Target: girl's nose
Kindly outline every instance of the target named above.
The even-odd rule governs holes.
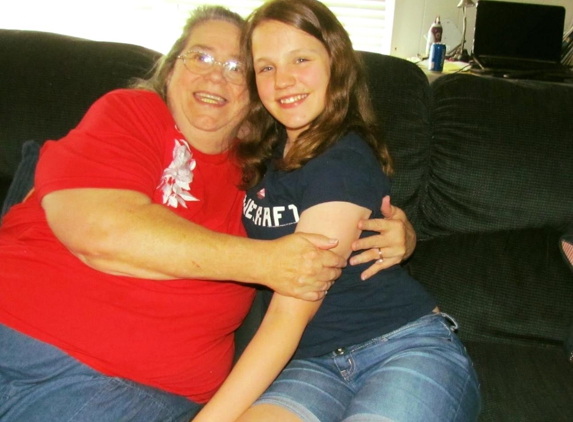
[[[286,70],[281,70],[277,69],[275,75],[275,86],[280,89],[288,87],[294,84],[295,80],[295,79],[294,75]]]

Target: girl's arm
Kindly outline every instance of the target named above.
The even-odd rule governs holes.
[[[318,309],[321,302],[308,302],[275,294],[259,329],[230,374],[218,392],[193,421],[198,422],[233,422],[249,408],[252,404],[269,386],[292,357],[306,326]],[[369,217],[370,211],[360,206],[346,202],[328,202],[311,207],[302,213],[296,231],[310,231],[339,239],[339,243],[334,251],[347,258],[351,254],[351,243],[359,237],[360,231],[357,227],[358,220]]]

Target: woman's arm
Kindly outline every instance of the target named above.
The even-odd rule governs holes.
[[[336,244],[321,236],[299,234],[273,241],[260,241],[217,233],[181,218],[164,207],[153,203],[146,195],[133,191],[113,189],[69,189],[50,193],[43,198],[42,205],[46,213],[48,223],[55,235],[71,252],[87,265],[97,270],[111,274],[162,280],[178,278],[192,278],[234,281],[263,284],[282,294],[309,300],[319,300],[340,274],[340,268],[345,265],[345,259],[326,249],[331,249]]]
[[[259,329],[219,391],[194,420],[194,422],[217,422],[235,421],[269,386],[288,362],[294,353],[306,326],[318,309],[322,302],[307,302],[275,294]],[[339,239],[339,245],[333,250],[347,258],[351,254],[351,243],[358,238],[360,231],[357,227],[358,221],[369,216],[370,210],[347,202],[328,202],[312,207],[302,212],[296,231],[313,231],[330,237],[335,236]]]

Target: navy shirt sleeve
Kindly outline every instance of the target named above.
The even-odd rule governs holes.
[[[376,159],[372,150],[361,137],[356,134],[352,133],[343,137],[330,149],[304,166],[302,170],[303,174],[301,186],[302,194],[299,210],[300,213],[313,206],[322,203],[336,201],[349,202],[374,211],[373,217],[379,209],[382,197],[390,193],[390,184],[389,180],[382,170],[381,165]]]

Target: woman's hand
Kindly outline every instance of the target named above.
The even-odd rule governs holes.
[[[361,278],[365,280],[380,271],[400,263],[412,254],[416,245],[416,234],[405,213],[399,208],[391,205],[389,195],[383,198],[381,209],[384,219],[377,219],[361,220],[357,226],[362,230],[379,232],[380,234],[359,239],[353,242],[352,247],[353,251],[362,250],[366,250],[360,254],[355,256],[350,259],[350,265],[356,265],[372,261],[376,261],[369,268],[362,273]]]
[[[266,252],[261,257],[261,263],[265,272],[261,277],[261,283],[282,295],[310,301],[316,301],[322,299],[332,284],[341,275],[341,268],[346,267],[346,260],[341,256],[328,250],[337,246],[338,241],[317,234],[299,233],[286,236],[273,241],[266,245]]]

